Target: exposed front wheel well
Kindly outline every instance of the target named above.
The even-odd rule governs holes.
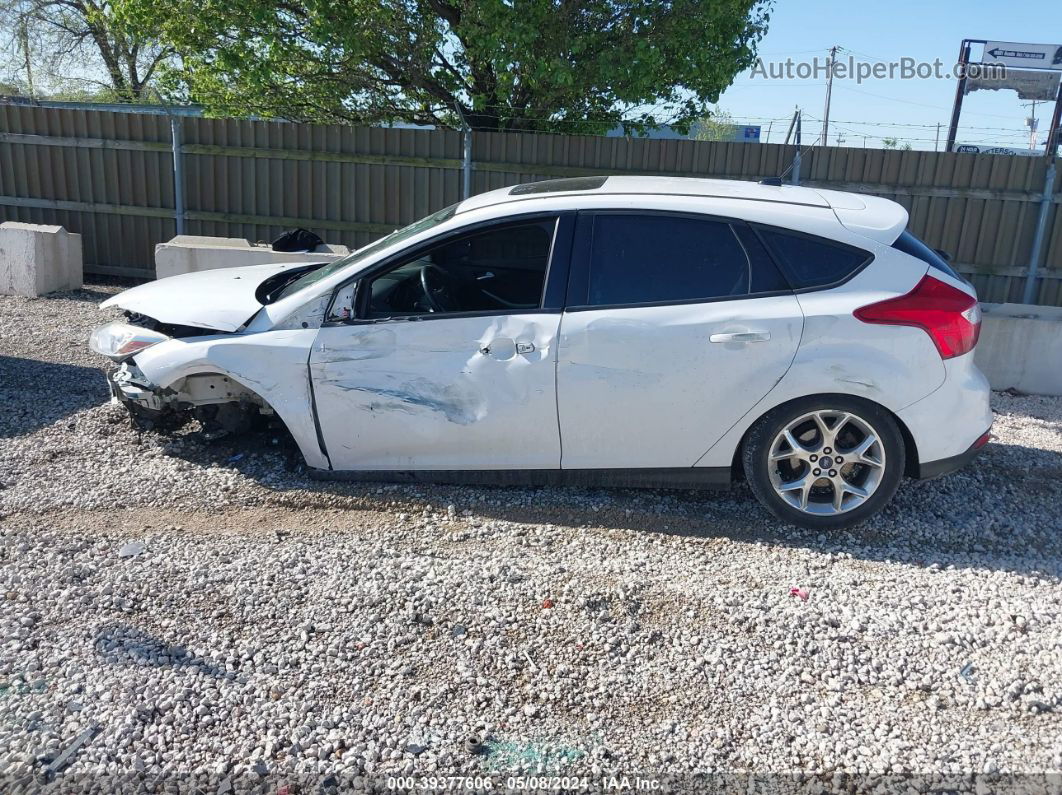
[[[750,432],[763,417],[772,412],[787,408],[792,404],[808,398],[822,398],[839,397],[867,404],[887,413],[896,423],[903,437],[905,449],[904,474],[909,477],[918,477],[919,465],[920,460],[916,443],[908,427],[895,413],[880,404],[865,398],[842,393],[824,393],[795,398],[775,406],[759,415],[747,428],[734,452],[731,468],[731,481],[738,482],[746,479],[743,461],[743,451]]]

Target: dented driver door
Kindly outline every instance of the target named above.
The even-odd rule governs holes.
[[[556,346],[574,217],[535,213],[473,224],[438,237],[386,261],[356,281],[353,294],[341,287],[316,338],[309,360],[319,427],[333,470],[456,470],[559,469],[560,443],[556,404]]]
[[[320,429],[333,470],[557,469],[561,460],[555,389],[555,343],[560,320],[559,313],[533,313],[507,315],[409,318],[322,327],[311,352],[310,369]]]

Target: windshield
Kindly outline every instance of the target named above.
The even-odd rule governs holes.
[[[456,212],[457,204],[453,204],[392,233],[351,253],[347,256],[309,272],[287,285],[275,295],[274,301],[290,296],[367,257],[432,228],[450,219]]]

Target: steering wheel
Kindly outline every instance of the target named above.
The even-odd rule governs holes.
[[[459,307],[453,292],[453,278],[445,271],[434,264],[429,263],[422,266],[419,272],[420,285],[425,299],[429,306],[430,311],[443,313],[456,311]]]

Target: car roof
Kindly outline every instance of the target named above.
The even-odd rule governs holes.
[[[587,194],[634,194],[688,196],[699,196],[729,199],[776,202],[823,207],[831,205],[818,191],[810,188],[789,185],[777,186],[748,181],[664,176],[603,176],[546,180],[493,190],[467,199],[459,205],[458,212],[524,199],[552,196]]]
[[[527,183],[486,192],[464,200],[457,207],[458,214],[473,210],[495,208],[512,203],[557,198],[584,196],[606,197],[610,196],[701,197],[725,201],[756,202],[784,205],[794,209],[807,208],[809,212],[832,210],[838,221],[849,229],[887,244],[892,242],[906,226],[909,215],[903,207],[886,199],[846,192],[791,185],[775,185],[749,181],[667,176],[584,176]]]

